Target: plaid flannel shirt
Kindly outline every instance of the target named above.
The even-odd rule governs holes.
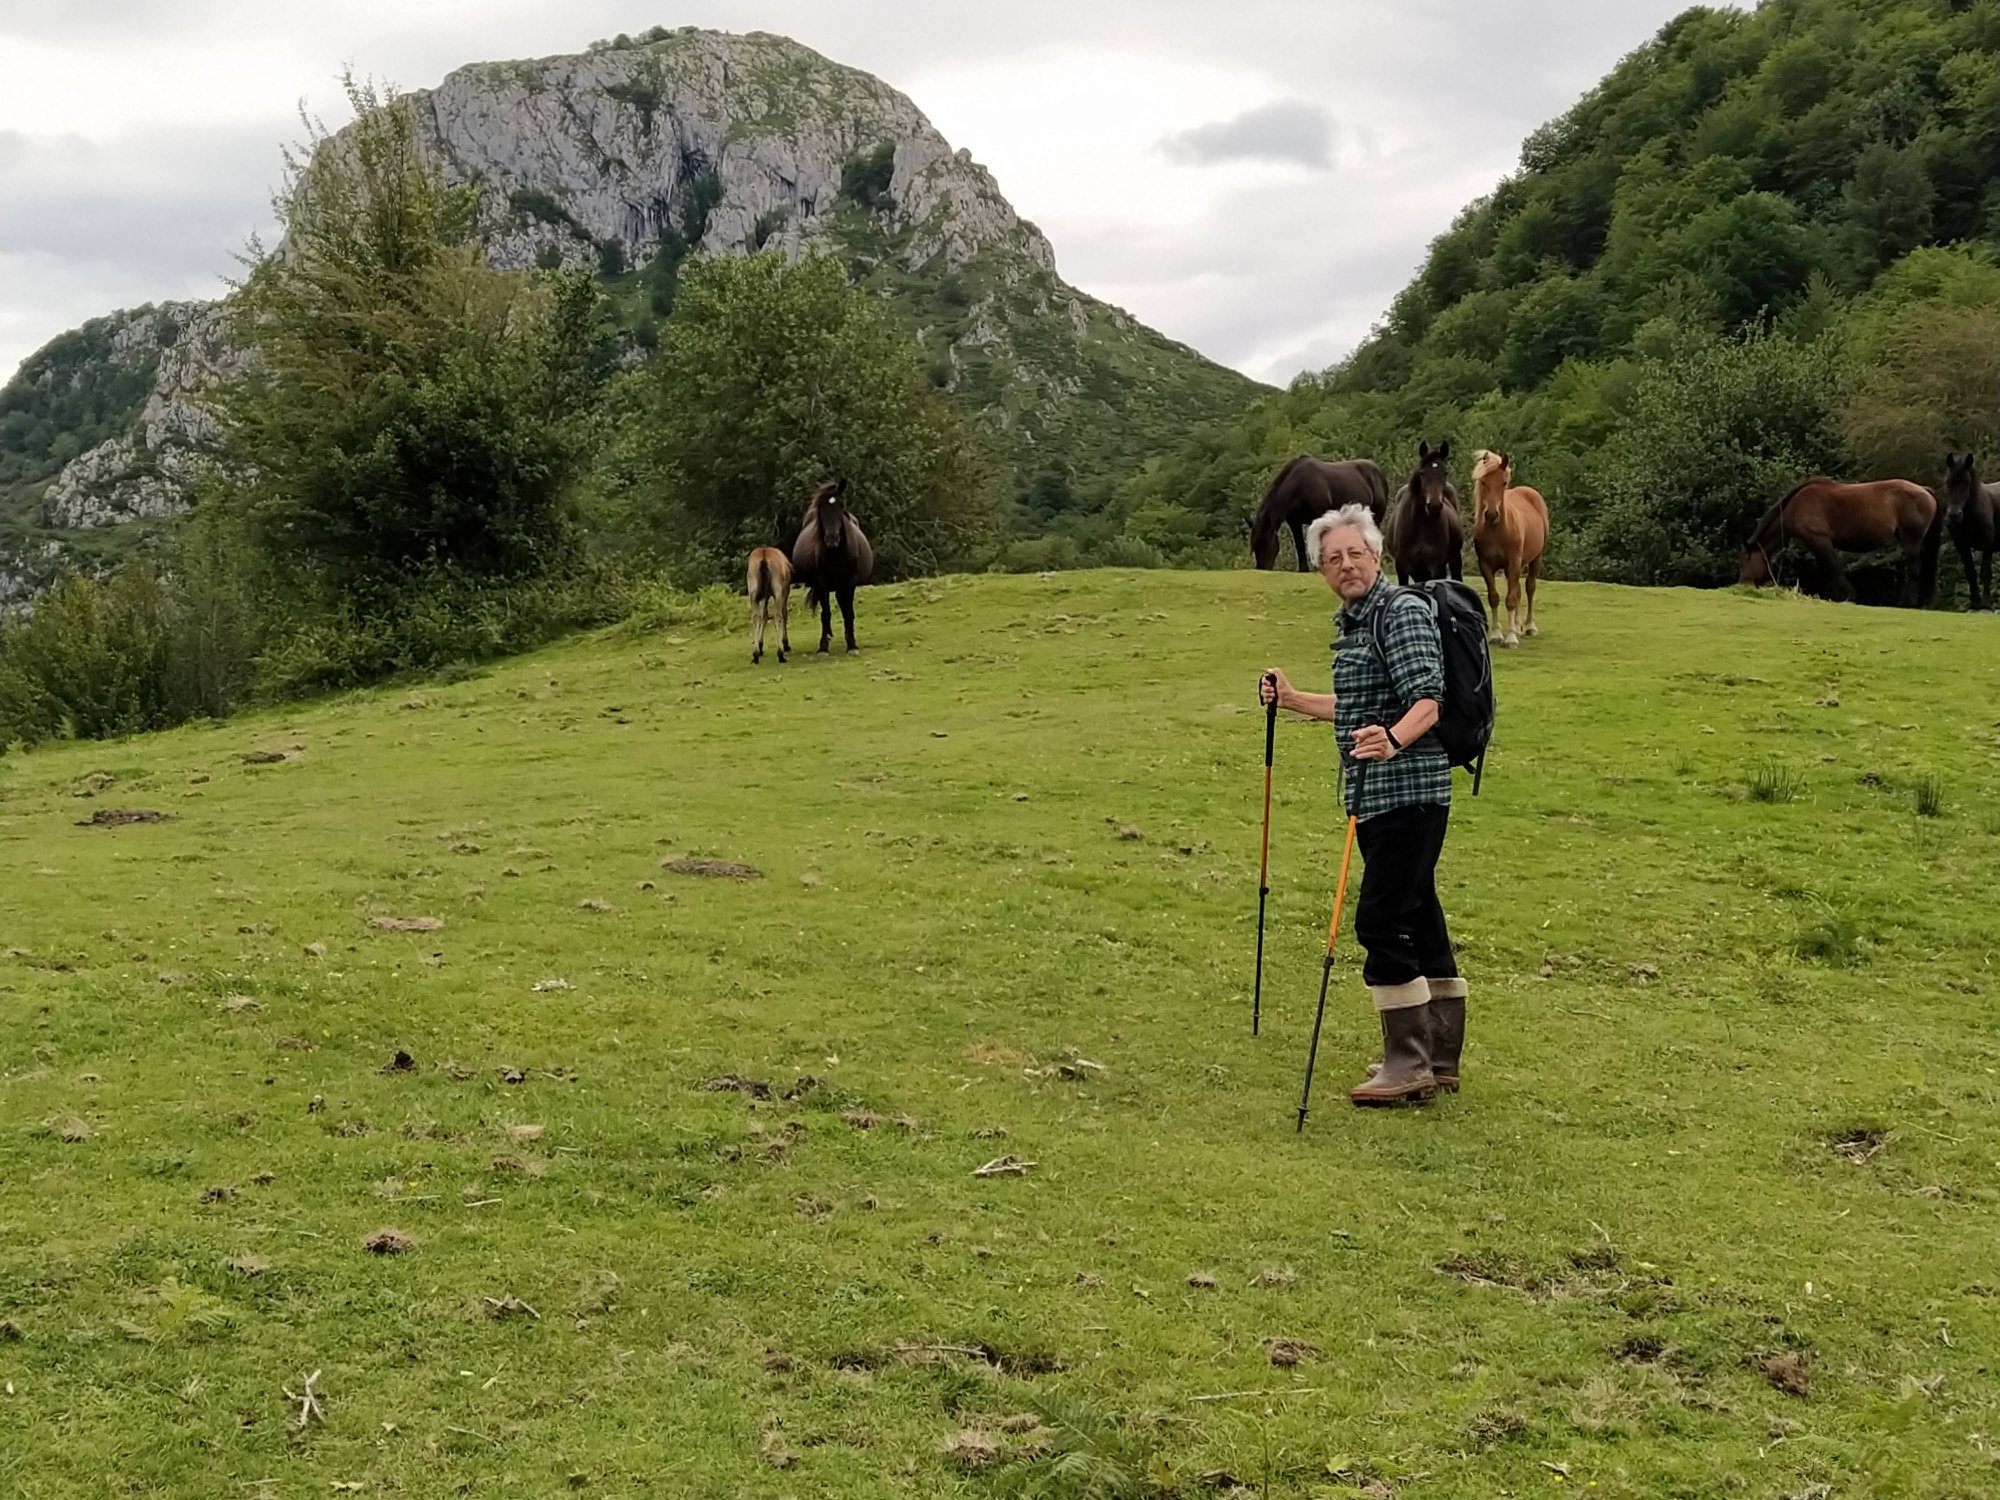
[[[1387,761],[1357,762],[1352,753],[1356,731],[1372,724],[1392,729],[1414,702],[1427,698],[1443,702],[1444,682],[1442,647],[1436,618],[1423,598],[1394,592],[1386,579],[1379,579],[1366,596],[1342,608],[1336,617],[1340,637],[1334,649],[1335,734],[1345,776],[1345,809],[1361,821],[1404,806],[1451,803],[1451,770],[1447,754],[1430,734],[1410,744]],[[1376,609],[1387,609],[1381,623],[1382,651],[1378,652],[1371,636],[1370,617]]]

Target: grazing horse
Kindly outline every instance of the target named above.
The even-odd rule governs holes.
[[[1288,526],[1293,536],[1299,572],[1309,571],[1304,534],[1306,527],[1321,514],[1353,504],[1365,505],[1380,525],[1387,511],[1386,481],[1379,467],[1369,460],[1327,461],[1303,453],[1288,460],[1273,479],[1250,525],[1250,542],[1256,568],[1264,571],[1275,567],[1283,528]]]
[[[1739,583],[1758,585],[1772,581],[1774,555],[1790,540],[1801,541],[1821,564],[1827,596],[1844,602],[1854,598],[1840,551],[1865,552],[1895,544],[1904,553],[1902,607],[1928,607],[1934,597],[1944,515],[1932,492],[1916,484],[1896,479],[1847,484],[1821,476],[1805,480],[1767,512],[1743,549]]]
[[[1531,487],[1510,487],[1511,459],[1504,453],[1482,451],[1475,456],[1472,473],[1474,515],[1473,550],[1487,588],[1493,635],[1508,647],[1517,647],[1521,636],[1539,634],[1534,618],[1534,601],[1548,536],[1548,514],[1544,497]],[[1500,625],[1500,600],[1495,577],[1504,572],[1507,582],[1507,624],[1503,635]],[[1526,598],[1525,623],[1521,614],[1524,579]]]
[[[1961,557],[1972,611],[1995,608],[1992,579],[1994,553],[2000,546],[2000,483],[1980,484],[1973,453],[1967,453],[1961,461],[1955,455],[1947,454],[1946,525]],[[1974,552],[1984,552],[1984,588],[1974,570]]]
[[[1426,443],[1420,443],[1418,463],[1408,482],[1399,491],[1385,530],[1386,547],[1394,559],[1399,585],[1447,577],[1463,580],[1463,526],[1457,493],[1449,481],[1449,441],[1433,449]]]
[[[753,641],[752,664],[760,662],[763,654],[765,633],[774,605],[780,629],[778,662],[785,663],[789,651],[788,604],[792,581],[792,568],[783,551],[774,547],[763,547],[753,551],[748,559],[747,588],[750,604]]]
[[[844,503],[846,480],[841,478],[822,485],[815,493],[806,512],[803,527],[791,552],[795,579],[809,587],[809,606],[819,609],[823,631],[818,652],[828,653],[832,636],[831,601],[837,599],[843,620],[847,651],[858,650],[854,634],[853,605],[855,587],[868,583],[873,569],[873,553],[867,537]]]

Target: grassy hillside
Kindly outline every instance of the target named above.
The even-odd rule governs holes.
[[[1941,483],[1944,452],[1978,446],[1991,457],[2000,384],[2000,285],[1992,254],[2000,229],[2000,7],[1991,0],[1771,0],[1750,10],[1693,7],[1636,50],[1573,108],[1526,139],[1517,172],[1463,211],[1434,242],[1420,271],[1349,360],[1266,401],[1246,420],[1201,433],[1125,498],[1141,532],[1232,537],[1278,460],[1301,447],[1370,456],[1404,474],[1420,437],[1512,451],[1520,475],[1547,492],[1568,572],[1635,582],[1720,582],[1748,521],[1799,478],[1825,466]],[[1753,348],[1760,368],[1736,381],[1716,373],[1714,344],[1769,334]],[[1634,556],[1632,536],[1664,527],[1690,533],[1687,545]]]
[[[985,1495],[1026,1474],[1016,1454],[1097,1428],[1164,1492],[1322,1496],[1985,1494],[1994,1487],[1998,1044],[1991,886],[2000,839],[1995,622],[1737,596],[1551,586],[1540,639],[1499,662],[1503,720],[1486,793],[1457,812],[1444,883],[1475,994],[1465,1094],[1421,1113],[1356,1114],[1340,1098],[1373,1045],[1353,949],[1342,952],[1308,1132],[1291,1129],[1338,842],[1324,731],[1287,723],[1279,736],[1265,1036],[1248,1037],[1262,727],[1250,689],[1267,661],[1308,677],[1325,659],[1327,602],[1315,579],[1098,574],[948,580],[863,592],[860,655],[750,669],[740,627],[583,640],[479,675],[151,738],[0,759],[0,1483],[24,1499],[127,1494]],[[663,858],[747,861],[757,881],[674,875]],[[155,826],[78,827],[112,808],[170,812]],[[770,1083],[769,1099],[703,1087],[727,1074]],[[971,1175],[1008,1152],[1037,1165],[1020,1178]],[[376,931],[374,917],[436,917],[440,931]],[[1266,1339],[1310,1344],[1299,1365],[1273,1367]],[[402,1255],[364,1249],[385,1228],[414,1242]],[[1939,778],[1939,816],[1917,815],[1922,778]],[[312,1374],[324,1417],[296,1428]],[[1038,1401],[1059,1426],[1017,1432]]]

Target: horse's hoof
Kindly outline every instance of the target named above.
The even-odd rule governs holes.
[[[1527,637],[1534,637],[1539,635],[1539,626],[1530,624],[1523,633]]]
[[[1504,648],[1511,649],[1518,648],[1520,642],[1518,637],[1505,637],[1502,642]]]

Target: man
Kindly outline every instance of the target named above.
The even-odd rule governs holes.
[[[1383,1039],[1382,1062],[1350,1095],[1357,1105],[1382,1105],[1430,1099],[1438,1089],[1457,1090],[1468,986],[1459,975],[1434,878],[1450,815],[1451,767],[1443,748],[1426,736],[1437,722],[1444,685],[1442,648],[1436,619],[1424,598],[1395,591],[1381,576],[1382,535],[1370,513],[1353,505],[1318,518],[1307,532],[1308,557],[1341,602],[1332,694],[1301,693],[1274,667],[1260,680],[1260,700],[1317,720],[1332,720],[1345,774],[1345,808],[1357,821],[1357,840],[1365,863],[1354,928],[1366,954],[1363,976],[1379,1013]]]

